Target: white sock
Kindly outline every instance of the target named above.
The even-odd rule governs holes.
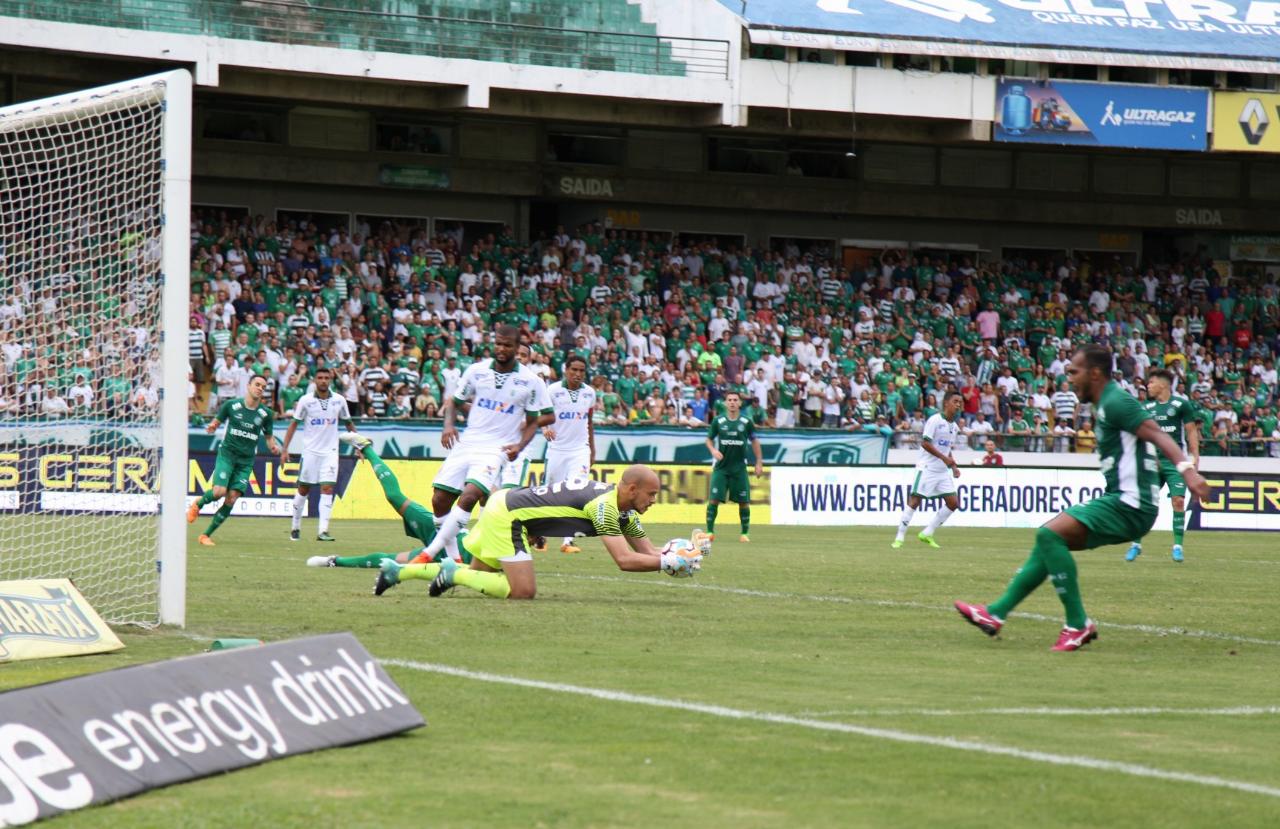
[[[954,510],[947,507],[944,504],[933,518],[925,529],[924,534],[931,537],[940,526],[953,514]]]
[[[308,499],[307,496],[300,494],[295,494],[292,503],[292,530],[300,530],[303,513]]]
[[[568,546],[573,544],[574,538],[572,537],[564,537],[563,539],[562,546]]]
[[[335,497],[333,493],[321,493],[319,503],[319,533],[326,533],[328,529]]]
[[[456,542],[457,533],[470,521],[471,514],[455,505],[443,519],[437,518],[437,532],[431,543],[426,550],[427,554],[432,557],[439,553],[442,549],[446,549],[446,543],[455,542],[449,554],[456,558],[457,553]]]
[[[905,536],[915,512],[917,509],[907,506],[904,510],[899,523],[896,540],[901,541],[905,539]]]

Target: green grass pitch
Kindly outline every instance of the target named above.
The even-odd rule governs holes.
[[[1077,654],[1051,654],[1061,609],[1050,585],[1041,587],[994,641],[962,622],[949,606],[954,598],[985,602],[997,596],[1032,544],[1033,530],[940,530],[938,551],[914,541],[892,552],[892,529],[755,528],[750,545],[738,544],[733,521],[724,521],[714,553],[695,580],[618,572],[595,539],[576,557],[553,552],[538,557],[539,599],[499,603],[465,591],[431,601],[421,581],[373,598],[374,572],[304,568],[307,555],[408,548],[397,522],[334,522],[338,544],[289,543],[284,519],[232,519],[218,532],[216,549],[191,546],[187,632],[124,633],[127,649],[119,654],[15,664],[0,671],[3,688],[201,651],[207,642],[191,637],[250,636],[271,640],[349,629],[378,657],[496,675],[503,682],[392,665],[387,668],[430,724],[404,737],[278,761],[59,818],[53,825],[69,827],[518,827],[1039,826],[1275,826],[1280,796],[1280,618],[1274,610],[1280,570],[1273,534],[1188,533],[1186,564],[1169,561],[1167,532],[1151,535],[1138,562],[1126,565],[1121,547],[1078,554],[1086,607],[1101,623],[1100,640]],[[635,696],[693,704],[694,710],[655,706]],[[651,527],[656,538],[687,534],[689,527]],[[1075,766],[1049,763],[1031,752],[1079,759]],[[1133,766],[1186,776],[1135,776]],[[1235,782],[1266,787],[1261,793],[1230,788]],[[618,692],[592,698],[574,688]],[[549,685],[527,688],[510,680],[536,680]]]

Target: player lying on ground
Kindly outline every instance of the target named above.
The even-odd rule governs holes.
[[[226,400],[219,408],[214,419],[205,428],[212,435],[223,422],[227,424],[216,458],[214,473],[210,481],[213,486],[189,506],[186,515],[188,524],[196,522],[203,506],[225,498],[223,506],[217,510],[204,533],[199,536],[199,544],[206,546],[216,546],[210,537],[231,514],[235,502],[248,489],[259,439],[265,435],[268,448],[274,455],[281,450],[272,433],[273,414],[262,398],[268,383],[264,376],[255,374],[250,378],[245,396],[241,399]]]
[[[954,606],[965,619],[991,636],[997,636],[1010,612],[1047,578],[1052,582],[1065,610],[1066,624],[1052,650],[1075,651],[1097,638],[1097,624],[1086,615],[1079,588],[1076,563],[1070,552],[1121,543],[1147,535],[1157,517],[1159,488],[1158,466],[1153,446],[1172,462],[1194,496],[1205,498],[1209,487],[1190,461],[1136,399],[1111,380],[1113,364],[1112,352],[1099,345],[1085,345],[1074,354],[1067,373],[1079,399],[1095,404],[1097,444],[1106,485],[1104,495],[1087,502],[1076,504],[1038,529],[1032,554],[1014,576],[1002,598],[986,606],[957,601]]]
[[[644,465],[629,466],[616,486],[582,478],[540,487],[502,490],[492,495],[467,539],[467,547],[473,558],[469,567],[462,567],[449,557],[438,563],[402,565],[394,561],[384,561],[374,590],[376,596],[407,579],[430,580],[429,595],[436,597],[458,584],[495,598],[533,599],[537,591],[530,536],[599,536],[620,570],[631,572],[662,571],[677,577],[690,577],[700,568],[702,555],[709,546],[708,535],[689,543],[692,549],[657,549],[650,543],[638,517],[656,501],[660,482],[656,473]]]
[[[344,433],[338,439],[350,444],[369,462],[389,504],[402,517],[405,535],[420,541],[423,546],[412,550],[397,553],[377,552],[352,556],[313,556],[307,560],[307,566],[320,567],[376,568],[388,559],[405,564],[422,553],[435,537],[435,518],[430,509],[410,499],[402,493],[397,478],[389,467],[372,448],[372,442],[366,437],[357,433]],[[449,555],[442,549],[422,560],[429,561],[436,557],[445,558]],[[459,556],[465,562],[471,560],[460,549]]]
[[[291,541],[299,541],[303,511],[312,486],[319,485],[321,490],[317,541],[328,542],[335,540],[328,532],[338,473],[338,428],[341,423],[350,433],[355,431],[345,398],[331,393],[332,369],[321,367],[314,373],[315,392],[305,394],[298,400],[284,438],[280,456],[286,463],[290,456],[289,447],[299,424],[302,428],[304,448],[301,454],[297,491],[292,503]]]
[[[934,548],[939,548],[933,535],[958,507],[955,479],[961,475],[952,453],[958,430],[956,419],[963,407],[963,396],[958,392],[952,392],[945,397],[942,411],[931,415],[924,427],[920,445],[920,456],[916,464],[908,501],[901,517],[896,537],[891,546],[896,549],[901,547],[914,514],[925,498],[943,498],[944,504],[925,529],[916,536],[920,541]]]
[[[746,447],[750,443],[755,459],[754,471],[757,477],[763,477],[762,449],[751,419],[740,415],[741,395],[735,391],[729,391],[725,396],[726,414],[714,416],[708,428],[706,445],[715,461],[712,470],[706,516],[708,533],[713,534],[719,506],[724,500],[731,499],[738,503],[741,528],[740,542],[749,542],[750,514],[750,486],[746,457]]]
[[[1196,406],[1188,397],[1172,394],[1173,373],[1159,368],[1149,374],[1147,384],[1149,398],[1143,406],[1164,432],[1181,448],[1188,452],[1193,463],[1198,467],[1200,452],[1200,422]],[[1186,488],[1181,476],[1167,459],[1160,457],[1157,486],[1168,487],[1173,509],[1173,546],[1171,552],[1172,561],[1181,563],[1184,559],[1185,497]],[[1133,561],[1142,553],[1140,541],[1134,540],[1126,555],[1126,561]]]

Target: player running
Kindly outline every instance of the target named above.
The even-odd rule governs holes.
[[[504,464],[500,484],[504,488],[513,488],[524,487],[528,481],[528,471],[533,459],[531,445],[526,444],[514,458]],[[529,367],[532,360],[532,351],[528,344],[521,342],[517,347],[517,360],[522,367]],[[469,418],[469,406],[466,411]]]
[[[1181,449],[1188,451],[1191,461],[1198,468],[1200,453],[1200,421],[1195,403],[1184,396],[1172,394],[1173,373],[1163,369],[1150,372],[1147,381],[1149,398],[1143,405],[1159,426]],[[1160,457],[1157,484],[1168,488],[1173,508],[1173,535],[1172,560],[1179,563],[1184,560],[1183,542],[1185,522],[1185,484],[1172,463]],[[1142,552],[1140,541],[1134,540],[1124,559],[1132,563]]]
[[[316,371],[314,381],[315,391],[304,395],[298,400],[284,438],[281,458],[287,463],[290,456],[289,447],[299,424],[303,424],[304,448],[302,452],[297,491],[292,502],[293,513],[290,535],[291,542],[299,540],[303,512],[312,486],[319,485],[321,490],[317,541],[330,542],[335,540],[328,532],[338,472],[338,425],[343,425],[350,433],[355,431],[345,398],[331,392],[333,373],[329,368],[322,367]]]
[[[189,525],[196,521],[203,506],[225,498],[223,505],[216,512],[206,530],[197,539],[202,546],[216,546],[211,536],[231,514],[235,502],[248,489],[259,439],[265,436],[269,451],[275,454],[281,450],[273,435],[273,415],[263,399],[268,380],[262,375],[254,374],[249,381],[244,398],[225,400],[218,409],[215,418],[205,427],[208,434],[214,434],[222,423],[228,424],[217,454],[214,472],[210,482],[213,486],[189,505],[186,515]]]
[[[1078,585],[1076,563],[1070,552],[1119,543],[1144,536],[1154,524],[1158,511],[1159,475],[1153,446],[1172,462],[1193,495],[1200,498],[1208,496],[1208,486],[1191,461],[1136,400],[1110,379],[1113,365],[1111,351],[1099,345],[1085,345],[1074,354],[1067,373],[1079,398],[1095,405],[1097,442],[1106,493],[1088,502],[1076,504],[1049,521],[1037,531],[1033,550],[1000,599],[986,606],[956,601],[954,606],[964,619],[991,636],[997,636],[1010,612],[1048,577],[1065,607],[1066,624],[1052,650],[1073,652],[1097,638],[1097,625],[1085,612]]]
[[[505,323],[496,328],[493,358],[472,364],[461,376],[456,393],[444,403],[442,444],[449,453],[433,482],[432,507],[438,522],[437,533],[427,548],[428,558],[434,558],[443,548],[452,559],[459,557],[454,548],[447,547],[470,519],[471,511],[478,502],[498,489],[505,465],[516,458],[540,427],[552,423],[553,417],[543,381],[528,368],[517,363],[518,329]],[[458,406],[470,404],[466,431],[460,438],[455,421]]]
[[[589,478],[595,454],[592,415],[596,400],[595,390],[586,383],[587,362],[581,355],[572,355],[564,363],[564,379],[548,386],[548,394],[555,416],[554,424],[543,428],[543,435],[548,440],[543,484],[555,484],[575,478]],[[572,536],[565,535],[560,549],[562,553],[580,553]]]
[[[726,414],[715,416],[709,426],[705,443],[715,460],[711,476],[709,498],[706,512],[707,530],[714,537],[714,526],[720,504],[728,498],[738,503],[741,528],[740,542],[749,542],[750,510],[750,488],[745,455],[747,442],[750,442],[755,458],[755,476],[763,477],[762,449],[754,430],[754,424],[749,418],[740,417],[741,397],[737,391],[729,391],[725,396]]]
[[[892,548],[897,549],[902,546],[913,516],[923,499],[942,497],[943,505],[930,522],[917,536],[918,540],[934,548],[940,548],[934,539],[935,531],[959,508],[955,480],[961,475],[952,453],[959,428],[956,420],[963,407],[963,397],[958,391],[946,395],[942,410],[931,415],[924,427],[920,447],[920,456],[916,464],[913,481]]]
[[[490,497],[478,522],[467,537],[467,547],[474,559],[466,569],[449,557],[438,563],[402,565],[394,561],[383,561],[373,592],[378,596],[407,579],[429,580],[429,596],[437,597],[457,584],[494,598],[533,599],[536,593],[536,579],[529,538],[533,535],[599,536],[620,570],[634,572],[661,570],[674,577],[690,577],[700,568],[702,554],[710,548],[707,534],[693,540],[692,549],[653,548],[638,518],[655,502],[659,489],[658,476],[651,468],[640,465],[628,467],[617,486],[580,477],[540,487],[499,490]]]

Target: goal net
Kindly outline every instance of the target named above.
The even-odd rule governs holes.
[[[184,623],[185,530],[182,513],[186,471],[188,242],[191,76],[179,71],[0,109],[0,579],[70,578],[106,620],[118,624]]]

